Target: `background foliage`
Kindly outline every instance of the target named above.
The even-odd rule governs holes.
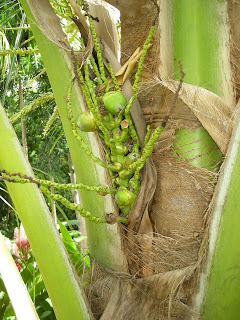
[[[29,114],[24,116],[27,138],[28,154],[29,160],[36,175],[42,178],[48,178],[53,177],[55,181],[62,183],[69,183],[68,149],[60,120],[58,117],[46,136],[43,135],[44,128],[55,107],[55,102],[53,98],[52,100],[37,107]],[[23,89],[24,106],[28,105],[40,95],[51,91],[51,89],[47,75],[44,73],[33,81],[29,82],[45,68],[39,53],[23,55],[12,55],[0,56],[0,96],[5,109],[9,117],[20,111],[19,100],[19,80]],[[26,22],[25,15],[18,1],[14,0],[10,1],[3,1],[0,5],[0,34],[1,50],[18,47],[24,48],[38,48],[30,30],[4,30],[4,28],[19,27],[21,22],[26,27]],[[7,203],[11,205],[11,200],[7,193],[5,185],[2,181],[0,184],[0,208],[1,212],[0,219],[0,228],[5,236],[12,238],[14,228],[17,225],[13,211]],[[22,141],[21,123],[19,119],[14,125],[14,128],[20,141]],[[75,215],[74,213],[64,208],[69,219],[74,219]],[[71,200],[71,192],[66,190],[64,196]],[[26,42],[29,38],[30,41]]]

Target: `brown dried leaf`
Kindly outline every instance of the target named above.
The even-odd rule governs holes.
[[[156,169],[150,156],[146,162],[143,174],[143,178],[141,182],[141,187],[138,195],[133,207],[130,212],[129,214],[128,221],[128,229],[132,231],[132,230],[138,233],[141,226],[142,233],[144,230],[144,225],[141,225],[141,220],[146,210],[148,211],[151,206],[152,201],[154,193],[155,193],[157,177]]]
[[[122,86],[125,82],[130,76],[138,61],[141,56],[142,52],[142,51],[139,46],[132,55],[122,67],[119,63],[119,68],[115,73],[116,78],[119,85]],[[100,92],[104,91],[106,87],[104,83],[103,85],[102,85],[98,88],[98,92]],[[108,77],[107,79],[109,84],[112,84],[112,79]],[[149,44],[148,47],[148,49],[153,45]],[[108,47],[107,50],[109,49]]]
[[[123,85],[123,84],[129,77],[133,69],[134,69],[138,62],[142,54],[142,51],[139,46],[132,55],[127,61],[115,74],[116,77],[119,85]],[[151,48],[152,44],[148,44],[148,49]]]
[[[206,130],[207,130],[222,152],[225,156],[226,153],[233,126],[233,110],[220,97],[213,93],[205,89],[191,84],[183,83],[182,88],[179,94],[179,98],[190,108]],[[176,92],[179,82],[174,80],[163,80],[158,83],[173,92]]]

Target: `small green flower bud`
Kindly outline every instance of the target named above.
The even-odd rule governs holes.
[[[132,205],[127,205],[129,206],[125,206],[121,208],[121,213],[125,215],[126,216],[128,216],[130,209],[131,211]]]
[[[118,143],[116,143],[115,148],[115,150],[116,154],[120,155],[121,154],[126,154],[127,152],[128,151],[126,146]]]
[[[129,184],[133,189],[136,193],[140,190],[141,185],[139,180],[136,181],[132,181],[132,178],[129,182]]]
[[[122,179],[128,179],[129,180],[132,176],[133,174],[128,172],[126,169],[124,169],[119,172],[119,177]]]
[[[115,183],[120,187],[126,187],[126,189],[129,185],[129,180],[127,179],[122,179],[119,177],[118,176],[115,180]]]
[[[120,163],[122,166],[123,169],[125,161],[125,156],[122,154],[116,154],[111,156],[111,160],[113,163],[117,162],[115,163]]]
[[[116,193],[115,195],[115,199],[117,204],[120,208],[125,206],[132,205],[134,203],[136,196],[133,192],[127,189],[123,190],[121,190]]]
[[[129,140],[129,135],[128,130],[123,130],[121,133],[121,131],[115,135],[115,140],[118,142],[123,142],[127,140],[128,138]]]
[[[134,188],[135,192],[138,192],[140,189],[141,185],[139,180],[137,180]]]
[[[109,130],[114,130],[112,129],[116,128],[116,122],[114,120],[110,121],[103,120],[103,125]]]
[[[114,161],[113,166],[117,169],[113,170],[117,172],[120,170],[121,170],[122,166],[121,163],[115,162]]]
[[[105,127],[109,130],[112,130],[116,128],[117,127],[117,123],[116,118],[114,118],[112,114],[108,113],[103,117],[103,123]]]
[[[121,92],[117,91],[110,91],[106,93],[105,93],[103,97],[103,102],[107,111],[114,115],[118,115],[125,107],[127,105],[127,101],[125,97]]]
[[[79,117],[78,118],[77,123],[77,127],[82,131],[87,132],[91,132],[96,130],[97,128],[94,118],[91,112],[90,111],[86,111],[86,112],[81,113]]]

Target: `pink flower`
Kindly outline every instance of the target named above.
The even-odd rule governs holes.
[[[19,264],[17,260],[14,260],[17,267],[19,271],[20,272],[22,268],[20,264]]]
[[[17,228],[15,228],[14,233],[14,238],[13,253],[16,257],[19,257],[19,252],[20,252],[23,259],[26,260],[28,259],[28,255],[30,247],[29,240],[28,242],[27,236],[24,229],[22,224],[21,224],[19,229]]]

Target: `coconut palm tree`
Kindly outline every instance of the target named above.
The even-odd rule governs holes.
[[[238,286],[236,266],[238,254],[237,246],[229,244],[238,240],[237,223],[238,198],[234,197],[238,186],[238,124],[237,109],[239,72],[237,67],[238,47],[237,28],[234,23],[238,17],[239,5],[228,1],[145,1],[110,1],[121,13],[121,66],[116,58],[118,37],[105,2],[65,1],[29,1],[22,0],[21,4],[32,30],[49,78],[67,140],[78,182],[85,186],[80,192],[82,206],[69,203],[63,196],[52,194],[47,188],[50,184],[36,179],[27,161],[22,155],[22,150],[2,109],[0,139],[1,153],[0,166],[10,194],[23,224],[44,280],[58,319],[114,319],[189,319],[201,316],[205,319],[237,318],[239,307],[237,302]],[[42,193],[79,212],[85,218],[92,271],[81,278],[81,285],[52,220]],[[107,103],[116,91],[124,93],[128,103],[117,108]],[[132,139],[121,140],[125,131]],[[82,36],[77,43],[70,40],[78,38],[78,30]],[[227,298],[224,293],[228,288],[231,293]],[[15,176],[21,184],[13,183]]]

